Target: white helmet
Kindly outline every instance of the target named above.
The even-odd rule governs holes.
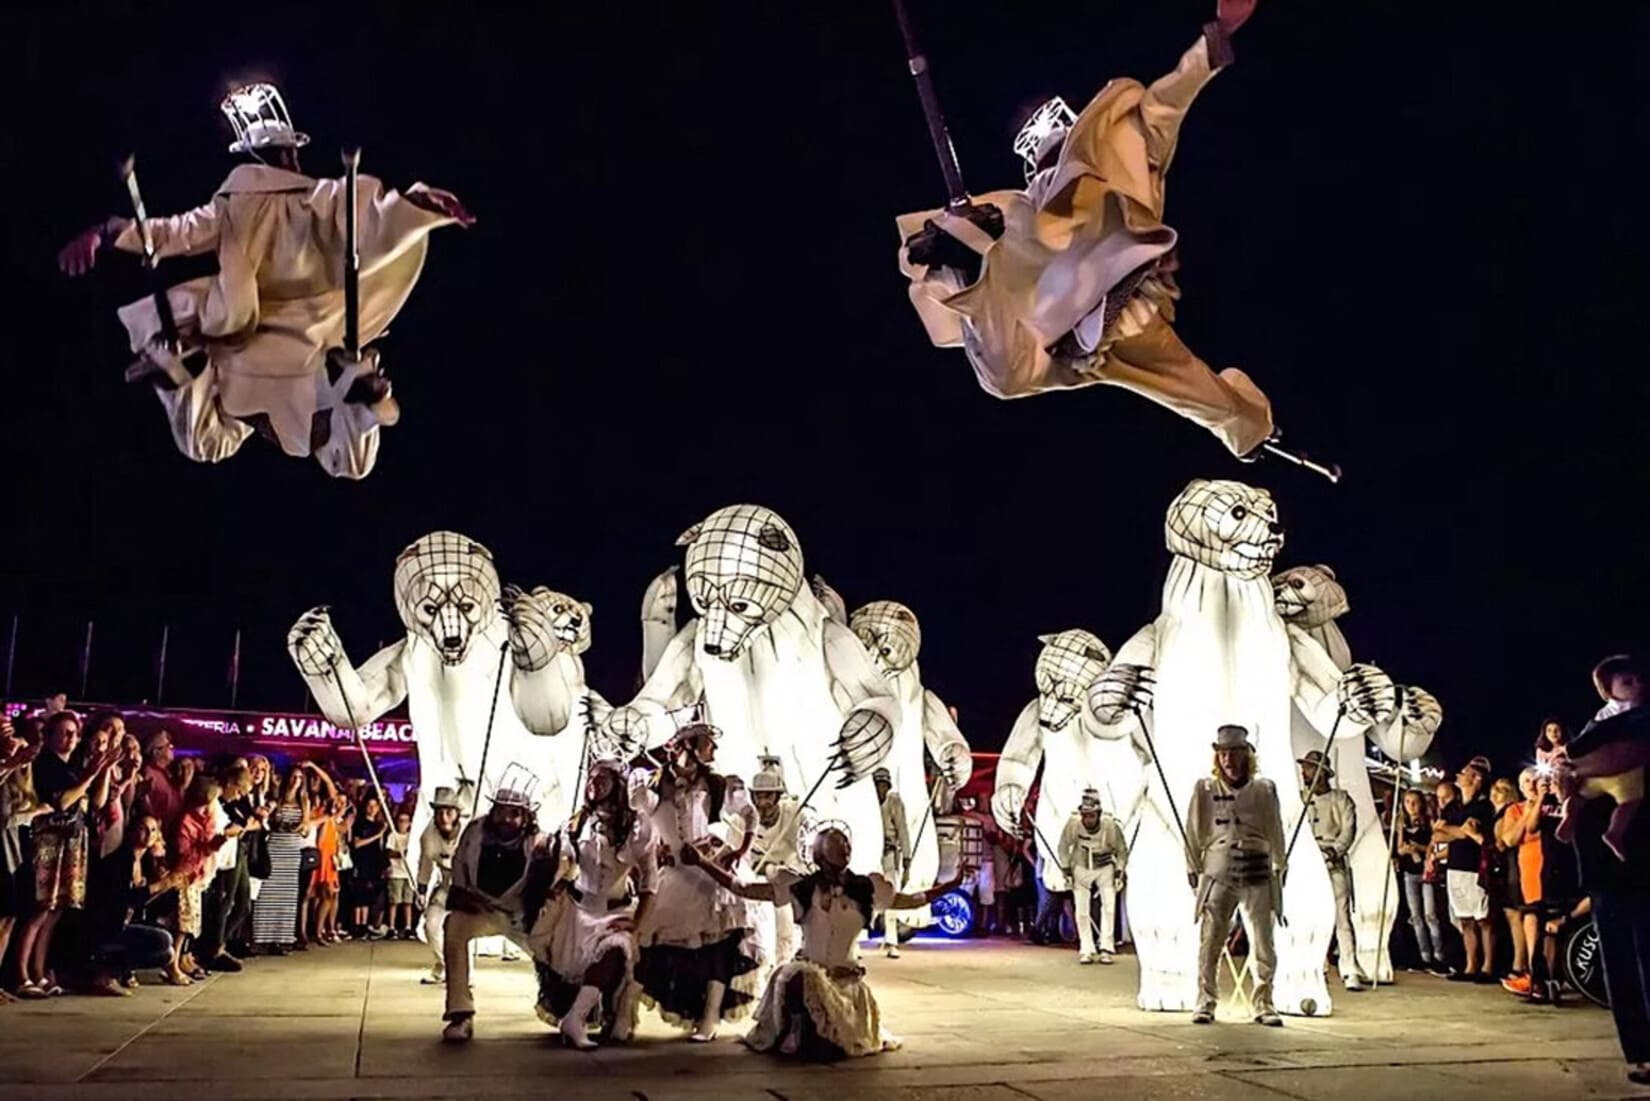
[[[308,135],[296,131],[280,93],[273,84],[259,82],[236,87],[227,94],[220,106],[234,129],[236,140],[228,147],[231,153],[246,153],[271,148],[297,148],[309,143]]]
[[[1077,116],[1061,97],[1056,96],[1039,107],[1020,129],[1014,140],[1013,149],[1025,162],[1025,176],[1028,181],[1037,173],[1039,165],[1064,139],[1071,126],[1076,122]]]

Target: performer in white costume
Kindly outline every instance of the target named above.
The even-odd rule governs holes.
[[[1353,736],[1392,711],[1392,683],[1374,667],[1356,665],[1343,674],[1319,645],[1299,630],[1285,625],[1276,612],[1267,573],[1284,539],[1271,494],[1237,482],[1195,480],[1168,507],[1165,542],[1174,556],[1164,588],[1162,614],[1125,644],[1089,696],[1099,718],[1117,721],[1132,712],[1145,716],[1157,756],[1138,837],[1130,843],[1135,867],[1169,867],[1184,857],[1180,812],[1196,780],[1205,773],[1207,733],[1223,725],[1241,725],[1252,733],[1262,773],[1271,768],[1286,822],[1297,822],[1302,811],[1291,749],[1291,705],[1326,734]],[[1129,920],[1141,966],[1140,1007],[1149,1010],[1186,1011],[1195,1006],[1197,944],[1191,892],[1169,876],[1146,883],[1137,878],[1129,896]],[[1331,1007],[1322,967],[1334,926],[1333,898],[1326,872],[1314,844],[1295,850],[1283,896],[1289,925],[1279,931],[1275,1007],[1288,1014],[1327,1014]]]
[[[1257,979],[1253,996],[1254,1022],[1273,1027],[1283,1024],[1273,1005],[1272,990],[1277,958],[1274,945],[1275,921],[1282,921],[1282,881],[1288,870],[1287,845],[1275,784],[1255,775],[1254,748],[1244,727],[1223,724],[1216,735],[1214,775],[1196,781],[1189,804],[1186,825],[1186,855],[1188,879],[1196,892],[1196,915],[1200,923],[1198,966],[1198,1000],[1193,1023],[1212,1024],[1218,999],[1219,967],[1234,913],[1241,911]]]
[[[446,996],[444,1041],[462,1043],[472,1039],[475,1003],[470,981],[472,940],[501,935],[520,946],[526,942],[528,876],[535,858],[543,855],[544,838],[537,829],[533,811],[533,777],[523,768],[508,768],[493,794],[491,810],[465,827],[455,853],[444,933]]]
[[[991,810],[999,827],[1014,836],[1022,834],[1021,818],[1026,799],[1041,766],[1042,784],[1033,820],[1033,837],[1042,856],[1042,881],[1051,892],[1072,890],[1055,846],[1072,815],[1078,812],[1083,791],[1092,787],[1103,794],[1105,802],[1129,829],[1143,794],[1144,768],[1150,759],[1143,745],[1130,737],[1133,718],[1123,714],[1111,723],[1102,723],[1089,704],[1089,693],[1111,662],[1111,651],[1092,633],[1074,629],[1040,637],[1043,646],[1034,669],[1038,698],[1027,704],[1018,717],[998,761]]]
[[[338,728],[349,729],[374,722],[405,699],[414,728],[422,788],[454,787],[467,806],[494,789],[512,757],[534,735],[553,735],[569,728],[584,681],[582,663],[560,640],[542,589],[529,595],[513,589],[502,593],[491,553],[481,543],[456,533],[438,530],[409,545],[396,560],[395,603],[408,637],[379,651],[358,670],[350,663],[325,606],[306,612],[288,633],[288,650],[323,715]],[[421,805],[411,835],[420,840],[432,812]],[[408,863],[418,866],[419,853],[409,852]]]
[[[1366,766],[1367,745],[1372,743],[1394,761],[1410,762],[1427,754],[1443,715],[1435,698],[1420,688],[1405,686],[1402,705],[1389,721],[1375,724],[1365,735],[1342,736],[1327,744],[1320,731],[1295,713],[1292,751],[1298,756],[1317,750],[1327,753],[1328,766],[1338,774],[1338,787],[1352,798],[1357,814],[1356,832],[1346,862],[1351,874],[1352,920],[1357,937],[1358,972],[1387,983],[1394,979],[1390,954],[1386,948],[1396,916],[1399,889],[1390,857],[1390,840],[1381,822]],[[1349,610],[1346,591],[1328,565],[1309,565],[1287,569],[1272,577],[1276,609],[1286,624],[1301,629],[1321,645],[1338,667],[1345,670],[1353,664],[1351,650],[1336,620]]]
[[[935,346],[963,347],[983,389],[1003,399],[1104,382],[1131,390],[1209,429],[1236,456],[1249,456],[1274,434],[1269,401],[1248,377],[1236,368],[1216,373],[1184,344],[1173,330],[1177,234],[1163,222],[1166,177],[1184,116],[1201,88],[1232,59],[1231,36],[1251,14],[1256,0],[1218,0],[1217,15],[1171,73],[1147,87],[1128,79],[1111,80],[1078,116],[1058,97],[1038,109],[1014,142],[1027,167],[1027,190],[991,192],[975,202],[900,217],[901,268],[911,280],[910,298]]]
[[[880,767],[873,772],[873,783],[881,807],[883,835],[882,875],[896,886],[905,882],[912,857],[912,839],[904,800],[893,789],[891,772],[885,767]],[[899,933],[894,912],[884,912],[884,949],[888,958],[899,958]],[[937,845],[935,862],[937,868]]]
[[[723,774],[711,770],[718,751],[719,731],[705,724],[692,724],[666,744],[666,765],[638,798],[638,809],[649,818],[661,853],[656,902],[639,923],[640,958],[634,973],[643,995],[667,1023],[689,1030],[690,1041],[714,1041],[720,1024],[747,1016],[755,993],[759,951],[744,904],[709,877],[686,852],[736,865],[754,841],[756,814],[747,797]],[[734,816],[741,818],[742,848],[729,850],[712,830]]]
[[[750,784],[750,798],[757,816],[755,837],[737,871],[742,882],[758,879],[779,868],[803,875],[808,870],[802,854],[802,839],[814,835],[817,820],[811,810],[802,807],[798,798],[786,792],[781,764],[777,758],[763,758]],[[797,947],[797,933],[792,915],[785,908],[759,909],[751,915],[762,952],[763,970],[792,959]],[[729,844],[737,850],[743,846],[742,818],[729,824],[739,827],[730,834]]]
[[[1083,792],[1078,810],[1067,823],[1058,842],[1059,862],[1073,892],[1080,945],[1079,964],[1114,964],[1117,896],[1125,880],[1128,851],[1122,830],[1116,818],[1104,812],[1099,792],[1091,787]],[[1097,954],[1091,913],[1093,896],[1097,892],[1101,900],[1099,949]]]
[[[1306,805],[1307,823],[1329,876],[1335,907],[1336,948],[1343,985],[1350,992],[1360,991],[1371,983],[1357,958],[1356,935],[1353,928],[1354,883],[1348,859],[1357,830],[1357,811],[1351,794],[1332,786],[1336,774],[1321,751],[1314,750],[1299,759],[1301,796]]]
[[[939,865],[938,833],[930,819],[950,802],[972,775],[973,759],[967,743],[943,700],[924,684],[918,661],[922,643],[921,625],[909,607],[892,601],[876,601],[857,609],[847,621],[893,689],[899,704],[901,718],[885,769],[889,773],[890,799],[898,799],[898,829],[905,837],[896,848],[904,854],[896,875],[890,873],[889,830],[896,828],[886,800],[881,800],[884,832],[883,871],[900,891],[913,893],[935,884]],[[930,911],[890,912],[884,919],[906,929],[927,927],[933,920]],[[842,599],[818,576],[811,584],[828,608]],[[897,928],[887,928],[886,952],[891,958],[899,955]],[[934,762],[936,778],[930,786],[924,754]]]
[[[527,940],[538,966],[540,986],[538,1013],[547,1022],[557,1021],[565,1044],[584,1051],[598,1046],[587,1034],[591,1017],[613,1021],[612,1038],[628,1040],[634,1015],[625,996],[639,952],[636,927],[647,920],[658,885],[657,841],[649,818],[633,807],[625,768],[617,761],[606,759],[591,763],[585,806],[557,837],[557,853],[561,879],[538,916]]]
[[[177,285],[164,292],[181,346],[169,347],[161,309],[149,296],[118,311],[139,360],[127,371],[128,380],[150,379],[165,410],[179,451],[195,461],[220,462],[235,453],[256,428],[273,439],[288,456],[312,456],[333,476],[365,478],[377,459],[380,425],[394,425],[399,413],[375,350],[363,347],[383,333],[408,298],[424,264],[430,231],[447,224],[474,225],[474,218],[452,194],[420,184],[398,193],[368,175],[358,178],[359,334],[364,353],[358,362],[328,354],[344,337],[345,207],[348,193],[344,180],[314,179],[301,172],[297,151],[309,139],[294,129],[278,90],[266,83],[233,90],[221,105],[237,133],[230,150],[253,159],[234,168],[210,201],[184,214],[144,220],[113,218],[84,232],[62,250],[59,265],[72,276],[89,271],[103,246],[133,252],[154,251],[151,260],[214,253],[219,273]]]
[[[959,885],[961,876],[921,892],[901,893],[882,874],[860,875],[849,869],[852,846],[844,823],[826,823],[812,842],[812,858],[817,870],[807,875],[776,869],[765,882],[738,883],[721,868],[705,867],[707,874],[742,898],[790,908],[801,933],[801,949],[796,958],[777,967],[765,988],[754,1026],[744,1040],[753,1050],[822,1060],[869,1055],[899,1047],[899,1041],[886,1031],[860,961],[857,939],[878,911],[920,909]]]
[[[415,894],[424,897],[423,934],[433,956],[431,970],[420,981],[427,985],[439,985],[445,981],[444,928],[448,897],[452,881],[452,861],[458,845],[464,808],[455,789],[448,785],[437,787],[430,801],[432,814],[430,822],[421,831],[416,849],[417,880],[414,886]]]
[[[868,849],[859,859],[880,866],[880,815],[868,773],[888,756],[900,718],[899,704],[853,632],[830,619],[804,581],[802,552],[791,527],[773,511],[752,504],[721,508],[678,539],[685,548],[684,584],[697,616],[676,634],[634,700],[612,712],[603,728],[603,743],[626,754],[660,745],[675,734],[673,714],[701,704],[704,717],[722,731],[717,760],[727,774],[750,778],[764,755],[780,758],[788,789],[805,793],[805,801],[821,815],[847,819]],[[836,786],[820,782],[830,773]]]

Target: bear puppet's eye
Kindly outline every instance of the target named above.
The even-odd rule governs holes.
[[[432,603],[425,602],[420,609],[425,616],[432,617],[437,613],[437,607]]]
[[[473,601],[462,601],[459,606],[461,613],[468,616],[475,611],[476,606]]]
[[[736,614],[745,615],[752,610],[752,606],[746,601],[741,600],[731,601],[728,606],[730,610]]]
[[[1242,521],[1246,519],[1249,513],[1247,508],[1242,505],[1237,505],[1232,509],[1230,514],[1234,520]]]
[[[559,603],[553,606],[553,612],[556,614],[560,614],[566,611],[566,605]]]
[[[889,657],[892,653],[891,647],[885,646],[880,648],[880,655],[884,657]]]
[[[1304,590],[1306,584],[1303,578],[1297,577],[1291,579],[1289,583],[1292,588],[1298,591]]]

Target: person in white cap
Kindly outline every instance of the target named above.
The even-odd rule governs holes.
[[[1197,1007],[1192,1018],[1196,1024],[1212,1024],[1217,1001],[1219,965],[1235,911],[1242,913],[1256,975],[1253,1003],[1255,1022],[1277,1028],[1283,1023],[1272,1003],[1272,986],[1276,965],[1273,922],[1280,914],[1281,888],[1287,848],[1276,789],[1271,781],[1254,775],[1254,750],[1245,727],[1225,724],[1218,729],[1213,775],[1197,781],[1186,815],[1187,873],[1196,892],[1196,911],[1201,919]]]
[[[1336,944],[1341,975],[1346,991],[1355,992],[1365,989],[1371,982],[1358,960],[1352,915],[1353,903],[1353,880],[1347,858],[1356,836],[1357,812],[1352,794],[1331,786],[1336,773],[1322,751],[1312,750],[1296,761],[1300,769],[1302,798],[1313,837],[1324,859],[1334,897],[1336,920]]]
[[[513,765],[507,769],[493,795],[489,814],[470,823],[462,832],[453,859],[444,930],[444,961],[447,982],[443,1040],[464,1043],[473,1037],[474,997],[470,981],[472,940],[501,935],[519,944],[525,942],[526,892],[529,871],[535,856],[542,854],[544,838],[537,831],[533,799],[536,780],[528,769]]]
[[[1058,858],[1068,882],[1072,883],[1080,945],[1079,964],[1114,963],[1117,894],[1122,888],[1126,872],[1127,848],[1120,825],[1112,815],[1104,813],[1099,791],[1090,786],[1083,791],[1078,811],[1064,827],[1058,845]],[[1095,949],[1094,924],[1091,918],[1092,897],[1097,891],[1101,897],[1099,954]]]
[[[873,783],[881,809],[883,833],[882,873],[898,889],[905,884],[905,872],[911,861],[911,844],[905,806],[902,797],[893,789],[891,773],[887,767],[877,767],[872,774]],[[890,912],[884,914],[884,948],[887,958],[900,958],[897,916]]]
[[[431,969],[420,981],[427,985],[439,985],[445,981],[444,932],[448,896],[452,881],[452,861],[459,842],[462,805],[454,788],[440,785],[431,798],[432,820],[424,829],[419,844],[417,879],[413,886],[415,895],[424,895],[423,933],[434,958]]]
[[[740,878],[747,880],[764,877],[779,868],[804,875],[808,869],[802,851],[801,838],[813,832],[813,814],[787,791],[779,758],[763,756],[749,786],[750,797],[756,812],[755,838],[741,866]],[[798,944],[794,920],[787,910],[775,908],[770,937],[764,915],[757,915],[757,936],[771,942],[764,945],[765,964],[783,963],[793,957]],[[730,839],[737,849],[743,838]]]
[[[400,414],[375,350],[366,346],[385,331],[410,294],[424,264],[430,231],[447,224],[472,225],[475,219],[452,193],[418,184],[398,193],[366,174],[358,177],[359,325],[361,356],[337,355],[344,337],[345,181],[303,175],[298,151],[309,138],[295,129],[279,90],[265,82],[234,88],[221,105],[236,134],[229,151],[251,158],[233,169],[208,202],[183,214],[137,221],[114,216],[82,232],[59,252],[59,267],[71,277],[89,272],[105,247],[164,258],[214,254],[219,272],[179,284],[164,293],[182,346],[170,346],[155,296],[148,296],[118,311],[138,359],[127,369],[127,380],[151,382],[168,416],[176,447],[194,461],[219,462],[232,456],[255,430],[269,437],[290,457],[313,456],[333,477],[364,478],[376,464],[380,426],[395,424]]]
[[[613,1021],[610,1037],[622,1041],[629,1038],[637,1009],[630,991],[632,970],[639,956],[636,927],[652,907],[658,884],[657,842],[650,821],[633,807],[625,767],[613,758],[591,763],[583,808],[571,818],[557,840],[561,882],[549,903],[541,909],[527,942],[538,965],[540,992],[537,1010],[542,1020],[558,1022],[564,1044],[584,1051],[598,1046],[589,1036],[590,1017]]]

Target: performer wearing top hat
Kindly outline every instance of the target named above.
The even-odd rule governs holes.
[[[368,175],[358,178],[359,323],[362,352],[358,362],[331,355],[344,336],[345,182],[303,175],[297,152],[309,139],[296,129],[276,87],[260,82],[234,89],[221,104],[236,134],[229,151],[251,159],[235,167],[208,202],[184,214],[137,221],[116,216],[84,231],[61,250],[58,266],[71,277],[90,271],[104,247],[165,258],[213,253],[218,261],[218,274],[182,283],[165,292],[170,320],[151,295],[118,311],[138,358],[127,371],[128,381],[150,380],[167,413],[177,448],[194,461],[219,462],[234,454],[255,429],[272,438],[288,456],[313,456],[331,476],[365,478],[377,460],[379,426],[395,424],[399,413],[376,351],[364,346],[384,332],[410,294],[424,263],[429,232],[446,224],[472,225],[475,220],[453,194],[419,184],[397,193]],[[175,324],[181,347],[171,347],[165,337],[168,319]]]
[[[1090,786],[1083,791],[1078,812],[1074,814],[1063,829],[1058,845],[1058,857],[1064,876],[1072,885],[1080,943],[1079,964],[1114,963],[1117,894],[1122,888],[1126,871],[1127,847],[1121,828],[1114,816],[1104,812],[1098,790]],[[1092,896],[1097,890],[1101,898],[1100,945],[1096,955],[1093,923],[1091,919]]]
[[[543,839],[537,830],[533,797],[536,779],[526,768],[512,763],[494,793],[489,813],[465,826],[454,854],[444,933],[444,961],[447,980],[444,1041],[465,1043],[473,1037],[474,998],[470,983],[471,942],[478,938],[501,935],[521,945],[526,938],[528,875],[535,857],[543,854]]]
[[[1334,896],[1336,919],[1336,943],[1340,971],[1345,989],[1351,992],[1363,990],[1371,981],[1358,962],[1354,927],[1352,921],[1353,894],[1352,877],[1347,858],[1356,836],[1357,820],[1356,806],[1349,792],[1331,787],[1336,772],[1320,750],[1312,750],[1296,761],[1300,768],[1302,797],[1314,839],[1324,859]]]
[[[1196,781],[1186,822],[1188,876],[1196,892],[1196,911],[1201,921],[1197,1007],[1192,1020],[1199,1024],[1212,1023],[1218,996],[1218,968],[1234,912],[1241,910],[1258,979],[1254,994],[1255,1022],[1278,1028],[1283,1023],[1272,1003],[1272,982],[1276,966],[1273,920],[1281,917],[1281,887],[1287,848],[1277,793],[1272,782],[1254,775],[1255,752],[1245,727],[1223,724],[1214,743],[1214,775]]]
[[[434,957],[430,972],[420,980],[427,985],[439,985],[445,981],[444,930],[449,891],[452,883],[452,862],[459,843],[462,805],[455,790],[449,786],[436,787],[430,802],[433,814],[431,822],[424,829],[419,844],[419,862],[416,881],[413,886],[415,896],[424,895],[423,928],[425,939]]]

